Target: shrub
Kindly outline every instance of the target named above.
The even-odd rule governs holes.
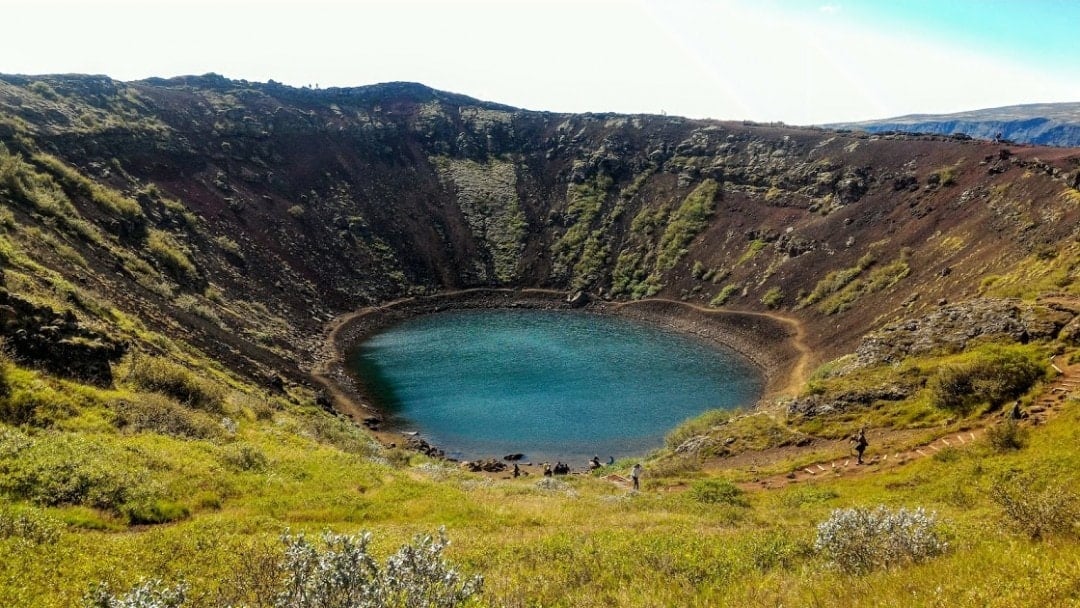
[[[147,391],[159,392],[172,397],[184,404],[221,414],[225,390],[213,382],[200,378],[183,366],[161,358],[135,354],[129,361],[126,380],[138,388]]]
[[[1033,539],[1043,539],[1046,535],[1076,533],[1080,521],[1080,497],[1060,486],[1039,484],[1030,476],[1011,475],[1000,478],[992,485],[990,493],[991,499],[1003,509],[1009,524],[1023,532]]]
[[[198,272],[194,264],[173,237],[166,232],[155,229],[150,229],[147,238],[147,247],[152,256],[159,261],[173,278],[182,283],[198,280]]]
[[[993,346],[974,353],[965,361],[957,364],[943,366],[929,381],[932,403],[937,407],[966,414],[979,404],[984,403],[996,407],[1027,392],[1045,373],[1045,366],[1032,350],[1021,347],[1003,347]]]
[[[1020,427],[1016,420],[1010,418],[1000,423],[992,426],[987,429],[987,437],[992,447],[999,452],[1006,452],[1012,450],[1018,450],[1026,446],[1027,432],[1024,428]]]
[[[287,533],[282,539],[286,546],[283,564],[284,579],[282,587],[270,605],[276,608],[357,608],[430,606],[444,608],[458,607],[479,591],[483,580],[478,576],[465,578],[441,557],[448,543],[442,530],[437,537],[427,536],[417,537],[412,544],[403,546],[381,566],[369,552],[371,534],[343,535],[326,532],[323,536],[324,549],[314,546],[303,534],[294,536]]]
[[[743,495],[743,491],[726,479],[702,479],[694,482],[689,492],[693,499],[706,504],[726,504],[734,506],[747,506],[748,504]]]
[[[59,538],[61,523],[34,510],[26,509],[16,509],[10,506],[0,506],[0,539],[11,538],[19,538],[34,544],[50,544],[56,542]]]
[[[265,469],[268,463],[266,456],[259,450],[255,447],[249,444],[239,444],[230,446],[223,451],[222,456],[222,461],[229,467],[239,471],[259,471]]]
[[[947,548],[947,542],[943,539],[936,516],[919,508],[908,510],[903,508],[893,511],[882,505],[873,509],[865,508],[835,509],[827,520],[818,525],[815,550],[833,563],[842,571],[850,573],[864,573],[875,569],[886,568],[901,564],[918,562],[943,553]]]
[[[739,285],[733,284],[725,285],[710,302],[710,306],[717,307],[724,306],[731,297],[740,289]]]
[[[152,579],[138,585],[126,593],[119,596],[114,595],[107,584],[101,584],[92,589],[83,599],[84,608],[180,608],[186,601],[186,585],[181,583],[174,587],[167,587],[160,580]]]
[[[354,423],[348,420],[320,412],[310,416],[306,421],[307,429],[316,441],[333,446],[342,451],[354,454],[369,456],[374,455],[378,450],[378,446],[369,435]]]
[[[119,512],[125,504],[144,499],[149,491],[147,470],[136,463],[130,462],[131,456],[129,452],[112,444],[86,436],[65,434],[51,434],[30,440],[17,452],[18,458],[0,458],[0,492],[44,506],[69,505],[82,505]]]
[[[770,309],[775,309],[779,307],[783,300],[783,295],[780,287],[772,287],[761,297],[761,303]]]
[[[222,426],[206,415],[186,408],[163,394],[147,393],[138,395],[135,399],[118,401],[113,404],[115,413],[114,424],[119,428],[135,432],[148,431],[181,438],[204,439],[218,438],[222,435]]]
[[[187,518],[191,512],[187,507],[169,500],[157,499],[125,505],[123,513],[131,524],[138,525],[159,524],[172,522]]]

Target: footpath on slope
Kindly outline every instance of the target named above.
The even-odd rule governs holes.
[[[889,449],[890,445],[904,439],[905,432],[885,430],[875,433],[867,433],[871,444],[864,455],[864,465],[858,465],[854,451],[847,457],[828,459],[803,466],[786,474],[779,474],[755,480],[745,486],[765,489],[782,487],[795,483],[876,473],[922,458],[930,457],[946,449],[964,449],[974,444],[992,425],[997,424],[1012,412],[1007,410],[997,415],[985,416],[968,429],[947,433],[929,442],[904,449]],[[1058,356],[1051,360],[1057,375],[1049,384],[1038,399],[1024,412],[1025,417],[1017,421],[1023,426],[1039,426],[1060,412],[1067,398],[1080,390],[1080,363],[1068,364],[1066,357]],[[836,443],[850,443],[845,440]]]
[[[988,428],[1001,422],[1010,412],[1006,411],[980,418],[967,428],[942,434],[931,441],[921,443],[913,447],[895,448],[890,446],[907,443],[912,437],[927,433],[928,429],[910,430],[881,429],[866,433],[871,445],[864,454],[864,463],[860,466],[848,440],[835,440],[825,443],[824,449],[836,451],[848,450],[850,455],[824,459],[801,466],[789,472],[770,475],[738,484],[746,490],[766,490],[782,488],[793,484],[881,473],[948,449],[967,449],[984,437]],[[1039,398],[1024,411],[1025,416],[1017,422],[1024,427],[1038,427],[1059,414],[1070,396],[1080,394],[1080,362],[1069,365],[1065,356],[1052,358],[1052,364],[1058,375],[1047,385]],[[739,454],[710,461],[704,469],[715,472],[737,469],[756,470],[823,449],[823,443],[819,441],[813,445],[801,447],[793,446]],[[618,473],[604,475],[605,479],[621,487],[630,488],[630,479]],[[664,487],[661,491],[682,491],[688,488],[685,484]]]

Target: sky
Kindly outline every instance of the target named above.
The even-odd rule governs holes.
[[[563,112],[663,113],[693,117],[812,124],[882,118],[914,113],[943,113],[1024,103],[1080,101],[1080,0],[304,0],[0,0],[6,26],[0,40],[0,74],[101,73],[122,80],[209,73],[258,82],[273,80],[295,86],[356,86],[391,81],[412,81],[482,99],[530,109]]]

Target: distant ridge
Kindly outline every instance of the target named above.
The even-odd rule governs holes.
[[[1028,104],[937,115],[915,114],[886,119],[824,125],[831,128],[844,128],[871,132],[898,131],[916,133],[952,134],[965,134],[974,138],[991,140],[997,137],[1019,143],[1068,147],[1080,147],[1080,102]]]

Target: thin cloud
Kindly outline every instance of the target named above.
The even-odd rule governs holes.
[[[834,14],[840,12],[842,7],[836,4],[830,4],[826,5],[823,5],[818,8],[818,11],[823,13],[830,14]]]

